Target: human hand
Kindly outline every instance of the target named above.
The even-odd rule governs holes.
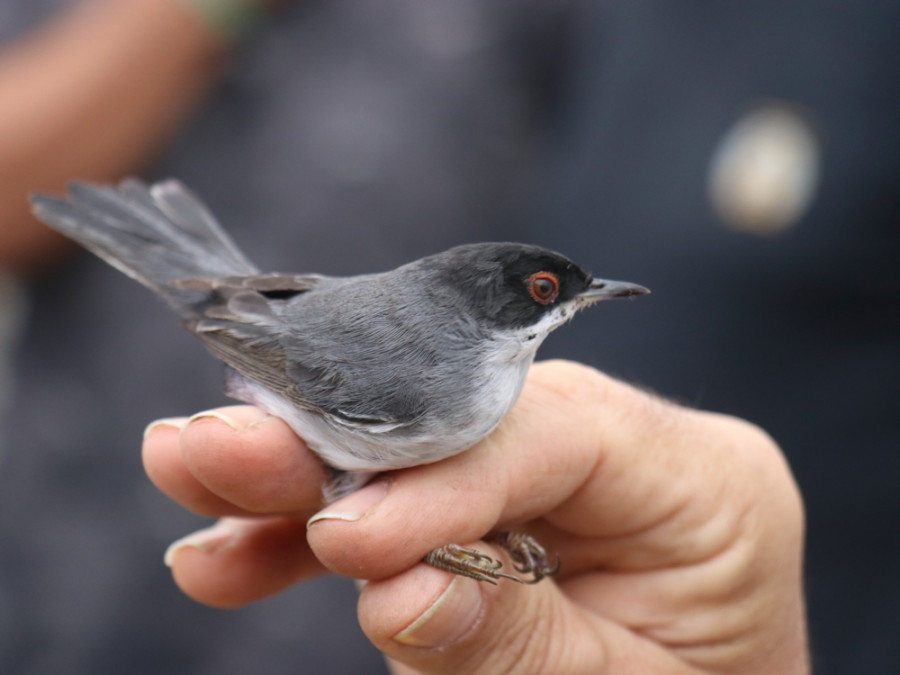
[[[329,570],[368,581],[360,592],[359,617],[366,635],[391,659],[395,672],[736,673],[808,673],[805,615],[801,586],[803,518],[799,495],[778,447],[757,428],[736,419],[677,407],[575,363],[535,363],[518,404],[492,435],[466,453],[436,464],[394,472],[319,513],[307,530],[305,520],[317,510],[324,469],[283,422],[245,405],[151,426],[144,445],[145,466],[152,480],[170,497],[200,514],[226,517],[219,525],[173,544],[168,557],[176,582],[190,597],[215,606],[240,606]],[[432,548],[451,542],[466,544],[495,529],[525,528],[563,560],[560,575],[530,587],[506,582],[494,587],[444,573],[419,562]]]

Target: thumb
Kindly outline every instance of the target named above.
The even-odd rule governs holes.
[[[361,592],[358,611],[362,628],[371,641],[394,662],[394,673],[550,673],[689,672],[687,667],[660,646],[578,605],[557,582],[548,579],[534,586],[503,582],[496,586],[445,573],[422,563],[390,579],[368,582]],[[495,557],[498,553],[480,542],[474,545]]]

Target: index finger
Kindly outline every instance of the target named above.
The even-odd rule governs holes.
[[[232,406],[196,414],[189,419],[163,420],[150,426],[145,436],[143,454],[145,467],[149,477],[165,494],[192,511],[209,516],[240,515],[297,514],[307,518],[321,503],[321,488],[325,475],[322,464],[284,422],[253,406]]]

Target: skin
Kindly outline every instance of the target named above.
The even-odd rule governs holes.
[[[0,176],[0,223],[0,267],[32,273],[47,267],[68,246],[61,236],[33,220],[26,197],[31,191],[60,191],[72,177],[104,182],[141,170],[158,153],[218,80],[227,52],[225,40],[203,24],[178,0],[88,0],[75,4],[36,31],[0,48]]]
[[[492,435],[464,454],[435,464],[394,472],[317,514],[323,470],[315,458],[283,422],[249,406],[237,406],[151,424],[143,447],[147,474],[162,491],[191,511],[224,519],[217,525],[176,542],[166,555],[177,585],[194,600],[217,607],[238,607],[329,571],[364,580],[357,609],[364,632],[387,655],[395,673],[807,673],[809,666],[802,584],[803,511],[800,496],[780,450],[763,431],[738,419],[678,407],[575,363],[549,362],[534,365],[520,401]],[[506,581],[494,586],[450,575],[419,562],[431,550],[450,541],[467,545],[494,529],[525,528],[562,559],[561,574],[531,587]],[[503,555],[486,544],[474,544],[493,556]]]

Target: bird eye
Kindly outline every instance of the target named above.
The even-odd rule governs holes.
[[[559,296],[559,279],[555,274],[548,272],[538,272],[531,275],[528,279],[527,284],[527,288],[530,295],[535,301],[543,305],[547,305],[553,302]]]

